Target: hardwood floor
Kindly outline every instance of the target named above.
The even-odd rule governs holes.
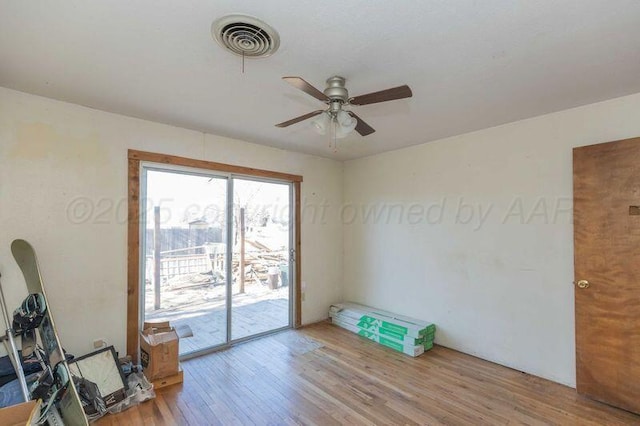
[[[573,389],[438,346],[416,359],[386,348],[327,323],[321,323],[295,331],[289,331],[243,344],[227,350],[184,362],[185,379],[184,384],[158,390],[156,398],[117,415],[109,415],[99,420],[98,425],[165,424],[192,425],[212,425],[253,424],[257,425],[302,424],[333,425],[345,424],[406,425],[464,424],[482,425],[511,424],[570,424],[589,425],[640,424],[640,417],[579,396]]]

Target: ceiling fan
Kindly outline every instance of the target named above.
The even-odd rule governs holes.
[[[412,90],[406,85],[354,97],[350,97],[345,85],[346,79],[339,76],[334,76],[326,80],[327,88],[322,92],[300,77],[282,77],[286,82],[328,105],[327,109],[315,111],[275,125],[283,128],[319,115],[313,122],[315,128],[321,134],[325,134],[332,125],[334,138],[342,138],[355,129],[360,135],[366,136],[376,131],[353,112],[342,108],[352,105],[359,106],[412,97]]]

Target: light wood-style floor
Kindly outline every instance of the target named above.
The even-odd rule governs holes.
[[[327,323],[322,323],[294,331],[289,331],[243,344],[227,350],[184,362],[185,383],[158,390],[156,398],[117,415],[109,415],[99,420],[98,425],[165,424],[194,425],[228,425],[239,424],[260,425],[299,424],[333,425],[343,424],[408,425],[465,424],[478,425],[517,424],[562,424],[589,425],[640,424],[640,417],[579,396],[570,388],[438,346],[418,358],[412,358],[386,348]]]

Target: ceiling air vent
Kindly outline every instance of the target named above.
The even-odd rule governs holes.
[[[236,14],[225,16],[214,21],[211,29],[212,35],[217,42],[226,49],[237,55],[249,58],[258,58],[267,57],[275,53],[279,46],[279,35],[273,28],[260,20],[250,16]]]

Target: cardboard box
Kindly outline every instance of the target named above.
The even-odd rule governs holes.
[[[176,374],[162,378],[157,379],[152,382],[154,389],[158,389],[173,385],[178,384],[183,382],[183,371],[180,367],[179,370]]]
[[[179,338],[178,334],[168,321],[154,323],[146,322],[140,335],[141,363],[143,367],[145,376],[151,381],[157,379],[174,375],[179,372]]]
[[[34,400],[18,404],[0,409],[0,425],[9,426],[28,426],[35,425],[39,415],[41,400],[33,401]]]

